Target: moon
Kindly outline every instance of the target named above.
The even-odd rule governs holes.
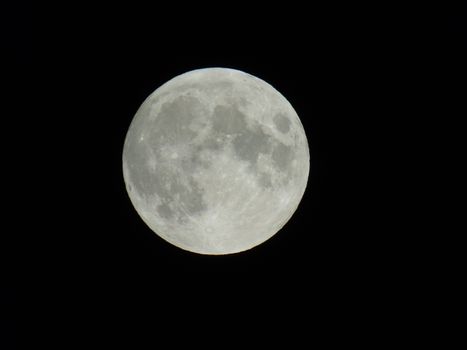
[[[140,106],[129,127],[124,143],[122,159],[124,180],[130,200],[143,221],[159,236],[175,246],[195,253],[216,255],[236,253],[250,249],[269,239],[285,225],[298,207],[306,188],[310,165],[309,148],[303,125],[290,103],[273,87],[259,78],[238,70],[223,68],[208,68],[190,71],[175,77],[156,89]]]

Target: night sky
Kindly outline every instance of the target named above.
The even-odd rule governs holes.
[[[426,137],[422,123],[438,127],[440,109],[446,115],[460,115],[460,64],[466,49],[465,8],[451,8],[431,22],[408,11],[353,5],[257,5],[238,3],[218,5],[183,4],[142,6],[64,5],[49,8],[22,2],[13,8],[7,22],[7,107],[12,107],[4,122],[7,145],[5,159],[15,171],[7,174],[13,224],[4,235],[18,250],[5,249],[5,328],[6,350],[23,342],[63,349],[78,347],[172,348],[178,346],[247,346],[284,343],[283,349],[350,344],[386,344],[410,332],[411,326],[437,318],[427,309],[427,291],[440,284],[433,281],[439,276],[455,295],[462,295],[457,272],[451,268],[464,260],[458,249],[458,237],[450,229],[438,230],[433,216],[427,215],[413,199],[424,199],[423,178],[415,175],[411,168],[425,156],[416,150],[423,141],[434,155],[440,152]],[[194,254],[168,244],[152,232],[139,217],[126,194],[121,167],[121,155],[125,133],[138,107],[150,93],[168,80],[187,71],[207,67],[239,68],[268,82],[289,100],[300,118],[308,138],[311,160],[308,187],[297,211],[284,228],[264,244],[243,253],[217,257]],[[453,324],[460,325],[456,317],[466,320],[465,302],[448,303],[436,309],[454,309]],[[449,245],[441,245],[437,231],[451,237]],[[429,223],[430,231],[422,229],[421,223]]]

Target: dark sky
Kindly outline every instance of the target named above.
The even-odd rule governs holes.
[[[14,224],[5,236],[15,242],[16,249],[3,254],[12,278],[5,277],[6,300],[13,317],[6,319],[7,341],[11,344],[25,341],[60,348],[83,344],[107,348],[121,345],[137,349],[161,347],[167,338],[178,344],[248,344],[251,338],[263,343],[286,341],[285,349],[323,344],[384,343],[404,334],[395,326],[436,318],[425,308],[425,282],[438,275],[457,286],[459,275],[445,273],[440,264],[449,255],[451,267],[463,259],[455,249],[457,236],[437,251],[437,236],[420,228],[425,218],[413,197],[425,198],[422,183],[411,168],[425,156],[417,152],[419,135],[434,155],[442,152],[426,139],[424,124],[440,125],[439,110],[448,115],[459,114],[460,63],[466,48],[464,7],[447,9],[429,21],[423,9],[401,9],[348,5],[256,5],[235,2],[230,5],[115,5],[68,5],[44,7],[24,2],[17,4],[6,21],[7,106],[12,108],[5,120],[6,160],[15,171],[7,175],[12,188],[21,188],[11,199]],[[153,234],[138,217],[126,194],[121,171],[121,152],[126,131],[137,108],[152,91],[172,77],[192,69],[214,66],[236,68],[258,76],[276,87],[294,106],[305,128],[310,145],[311,169],[308,187],[298,211],[276,236],[249,252],[219,257],[198,255],[175,248]],[[465,319],[465,301],[447,307]]]

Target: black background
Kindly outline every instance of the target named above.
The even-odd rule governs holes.
[[[245,346],[255,339],[262,345],[284,341],[287,347],[360,343],[384,344],[414,333],[420,322],[435,322],[437,311],[428,298],[429,291],[438,290],[440,276],[453,297],[461,292],[461,277],[452,268],[465,260],[456,248],[457,236],[449,229],[440,230],[416,201],[429,197],[424,190],[425,180],[415,172],[426,156],[420,147],[434,155],[439,170],[447,160],[426,133],[426,127],[442,128],[440,114],[462,115],[459,109],[462,59],[465,49],[465,8],[457,6],[428,17],[423,8],[393,8],[364,5],[233,4],[159,5],[59,5],[47,8],[21,3],[6,14],[7,104],[13,108],[5,122],[6,160],[11,166],[11,203],[14,223],[5,236],[18,243],[13,255],[4,244],[7,270],[5,303],[12,316],[6,319],[8,346],[25,341],[60,348],[89,346],[100,347],[163,348],[167,338],[176,346],[236,345]],[[126,193],[121,170],[121,155],[125,133],[138,107],[150,93],[172,77],[193,69],[213,66],[241,69],[270,83],[290,101],[300,117],[310,144],[311,168],[307,191],[295,215],[277,235],[258,247],[242,253],[218,257],[198,255],[170,246],[146,227],[133,208]],[[446,299],[439,308],[453,310],[454,331],[466,318],[465,302],[454,303]],[[450,245],[437,247],[440,233],[451,238]],[[422,228],[422,223],[430,226],[434,233]]]

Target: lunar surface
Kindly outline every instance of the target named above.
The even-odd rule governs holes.
[[[291,105],[281,94],[265,81],[238,70],[219,68],[208,68],[188,72],[178,76],[161,86],[146,99],[134,116],[126,136],[123,152],[123,173],[127,191],[134,207],[143,220],[156,234],[179,248],[202,254],[230,254],[250,249],[269,239],[285,225],[297,208],[306,188],[310,165],[307,139],[299,118]]]

